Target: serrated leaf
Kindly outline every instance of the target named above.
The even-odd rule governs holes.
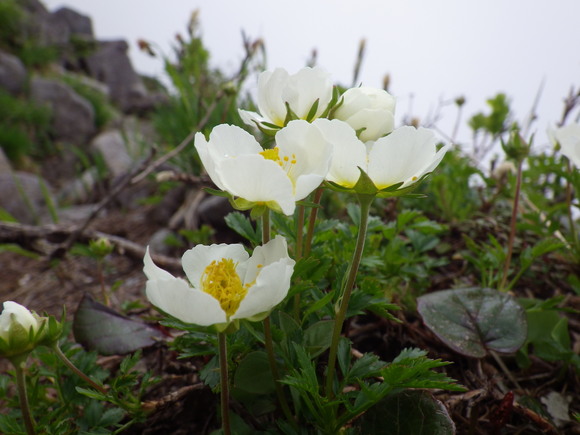
[[[465,288],[440,291],[419,297],[417,308],[426,326],[432,331],[448,346],[459,353],[468,356],[480,358],[485,357],[490,349],[502,353],[511,353],[517,351],[525,342],[527,335],[527,324],[525,310],[510,295],[488,288]]]
[[[361,433],[377,435],[451,435],[455,433],[455,427],[444,405],[427,392],[423,391],[402,391],[402,392],[388,396],[372,407],[360,418],[358,425],[361,429]]]
[[[255,228],[250,219],[241,213],[239,212],[231,212],[225,217],[225,221],[228,226],[242,236],[249,240],[252,244],[256,245],[260,244],[261,240],[261,235],[257,227]]]
[[[73,323],[73,331],[76,341],[89,350],[95,350],[103,355],[114,355],[130,353],[145,347],[151,346],[163,337],[161,332],[141,321],[128,318],[106,306],[96,302],[90,295],[85,294],[75,313]]]

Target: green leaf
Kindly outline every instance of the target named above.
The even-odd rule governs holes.
[[[138,320],[131,319],[95,301],[89,294],[85,294],[75,313],[73,323],[73,332],[76,340],[89,350],[95,350],[104,355],[126,354],[142,348],[150,346],[163,338],[162,332]]]
[[[360,419],[357,425],[361,428],[361,433],[377,435],[450,435],[455,433],[455,427],[444,405],[427,392],[423,391],[403,391],[396,394],[390,395],[383,399],[368,410]]]
[[[517,351],[523,344],[527,336],[527,324],[525,311],[510,295],[487,288],[465,288],[440,291],[419,297],[417,307],[427,327],[437,335],[447,346],[464,355],[474,357],[481,358],[487,355],[488,350],[492,350],[502,353],[511,353]]]
[[[239,364],[234,377],[234,386],[249,393],[258,394],[268,394],[275,391],[275,385],[272,377],[267,354],[262,351],[256,351],[248,354]]]
[[[334,324],[334,320],[322,320],[307,328],[304,334],[304,345],[311,357],[316,357],[329,348],[331,340]]]
[[[228,226],[239,234],[247,239],[254,245],[259,245],[261,242],[261,235],[259,229],[252,224],[251,220],[240,212],[231,212],[225,217],[225,221]]]
[[[319,99],[316,99],[316,100],[314,103],[311,107],[306,117],[306,121],[309,122],[311,122],[314,118],[318,109],[319,103]]]

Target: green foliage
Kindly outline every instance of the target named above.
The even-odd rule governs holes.
[[[67,84],[79,95],[87,100],[93,106],[95,117],[95,124],[98,129],[102,129],[113,118],[114,112],[113,106],[109,102],[107,96],[98,90],[88,84],[83,82],[81,78],[73,75],[66,75],[59,77],[63,82]]]
[[[488,99],[486,102],[492,111],[487,115],[481,112],[473,116],[469,121],[469,125],[474,132],[481,131],[485,132],[493,136],[497,136],[506,131],[508,126],[510,110],[509,103],[506,94],[500,93],[493,98]]]
[[[0,4],[0,46],[10,49],[14,47],[17,42],[23,18],[23,13],[15,0],[3,0]]]
[[[0,90],[0,145],[8,158],[14,162],[19,163],[25,156],[40,156],[48,150],[48,135],[50,131],[50,110],[44,107],[39,107],[30,102],[10,95],[4,91]]]

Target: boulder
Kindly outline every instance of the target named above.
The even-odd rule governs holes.
[[[91,104],[87,100],[80,96],[69,86],[59,81],[37,77],[34,77],[31,83],[31,96],[34,101],[38,103],[47,105],[52,110],[52,124],[53,134],[56,140],[62,141],[76,145],[84,145],[88,140],[96,131],[94,110]]]
[[[13,95],[17,95],[22,92],[26,82],[27,76],[27,71],[20,59],[6,52],[0,51],[0,87]]]
[[[48,214],[49,208],[55,204],[51,186],[42,178],[32,174],[23,172],[14,172],[10,174],[0,174],[0,207],[6,211],[21,223],[28,224],[37,224],[49,221]]]
[[[10,162],[6,156],[2,148],[0,146],[0,175],[6,174],[10,174],[12,172],[12,168]]]
[[[141,78],[135,71],[127,54],[128,46],[127,42],[123,40],[116,40],[112,41],[99,41],[97,51],[86,58],[86,63],[89,74],[94,78],[106,84],[109,88],[112,101],[124,112],[141,112],[150,109],[155,104],[154,99],[150,97]]]
[[[133,160],[128,153],[122,134],[117,130],[110,130],[102,133],[95,137],[91,143],[91,148],[101,154],[105,164],[113,176],[115,177],[123,175],[129,170],[133,163]]]
[[[94,36],[92,22],[90,17],[83,15],[72,9],[65,7],[63,7],[52,13],[52,18],[54,25],[64,27],[69,33],[69,38],[74,35],[89,40],[93,40]]]

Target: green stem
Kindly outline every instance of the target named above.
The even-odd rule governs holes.
[[[33,418],[31,414],[26,388],[26,381],[24,372],[23,368],[25,364],[25,360],[21,361],[14,362],[14,365],[16,373],[16,377],[20,406],[26,430],[28,435],[35,435],[35,423]]]
[[[66,356],[62,351],[56,342],[52,347],[52,348],[55,353],[64,364],[74,373],[81,378],[90,385],[90,386],[104,395],[108,395],[107,391],[105,388],[94,381],[74,365]]]
[[[569,223],[573,246],[579,259],[580,259],[580,241],[578,238],[575,226],[575,224],[572,212],[572,184],[570,179],[568,179],[566,185],[566,199],[567,211]],[[570,177],[573,177],[574,175],[571,162],[568,160],[568,170]]]
[[[515,236],[520,194],[522,178],[522,167],[523,161],[519,161],[517,169],[517,176],[515,194],[510,224],[510,231],[507,248],[508,248],[506,259],[504,265],[501,283],[500,282],[499,289],[500,291],[504,291],[508,276],[513,252],[513,247]]]
[[[231,435],[231,431],[229,413],[229,387],[228,372],[227,347],[226,334],[223,332],[218,333],[219,351],[220,373],[221,397],[220,403],[221,403],[222,430],[224,435]]]
[[[321,199],[324,189],[323,187],[318,187],[315,193],[314,197],[313,202],[316,206],[312,208],[309,218],[309,222],[307,232],[304,249],[303,252],[303,256],[306,257],[309,255],[311,249],[311,245],[313,237],[316,220],[319,207],[316,205],[320,204]]]
[[[343,325],[345,320],[349,302],[356,279],[358,270],[362,257],[366,237],[368,220],[370,207],[374,199],[374,195],[367,195],[359,194],[358,198],[360,206],[360,221],[355,250],[353,254],[346,281],[340,297],[340,306],[335,319],[332,338],[330,346],[325,390],[327,398],[331,399],[334,397],[333,384],[339,340],[341,335]]]
[[[282,386],[279,382],[280,376],[279,374],[273,347],[273,340],[271,330],[270,317],[265,318],[263,323],[264,327],[264,332],[265,344],[270,368],[274,382],[276,394],[282,410],[288,422],[292,424],[295,429],[298,429],[294,416],[293,416],[283,391]]]
[[[270,212],[269,210],[270,209],[266,210],[262,216],[262,243],[263,245],[270,241]]]
[[[300,260],[302,256],[303,240],[303,234],[305,214],[305,208],[303,205],[299,205],[298,208],[296,228],[296,239],[295,258],[296,262]],[[299,292],[294,295],[294,317],[299,323],[300,319],[300,304],[301,296]]]

